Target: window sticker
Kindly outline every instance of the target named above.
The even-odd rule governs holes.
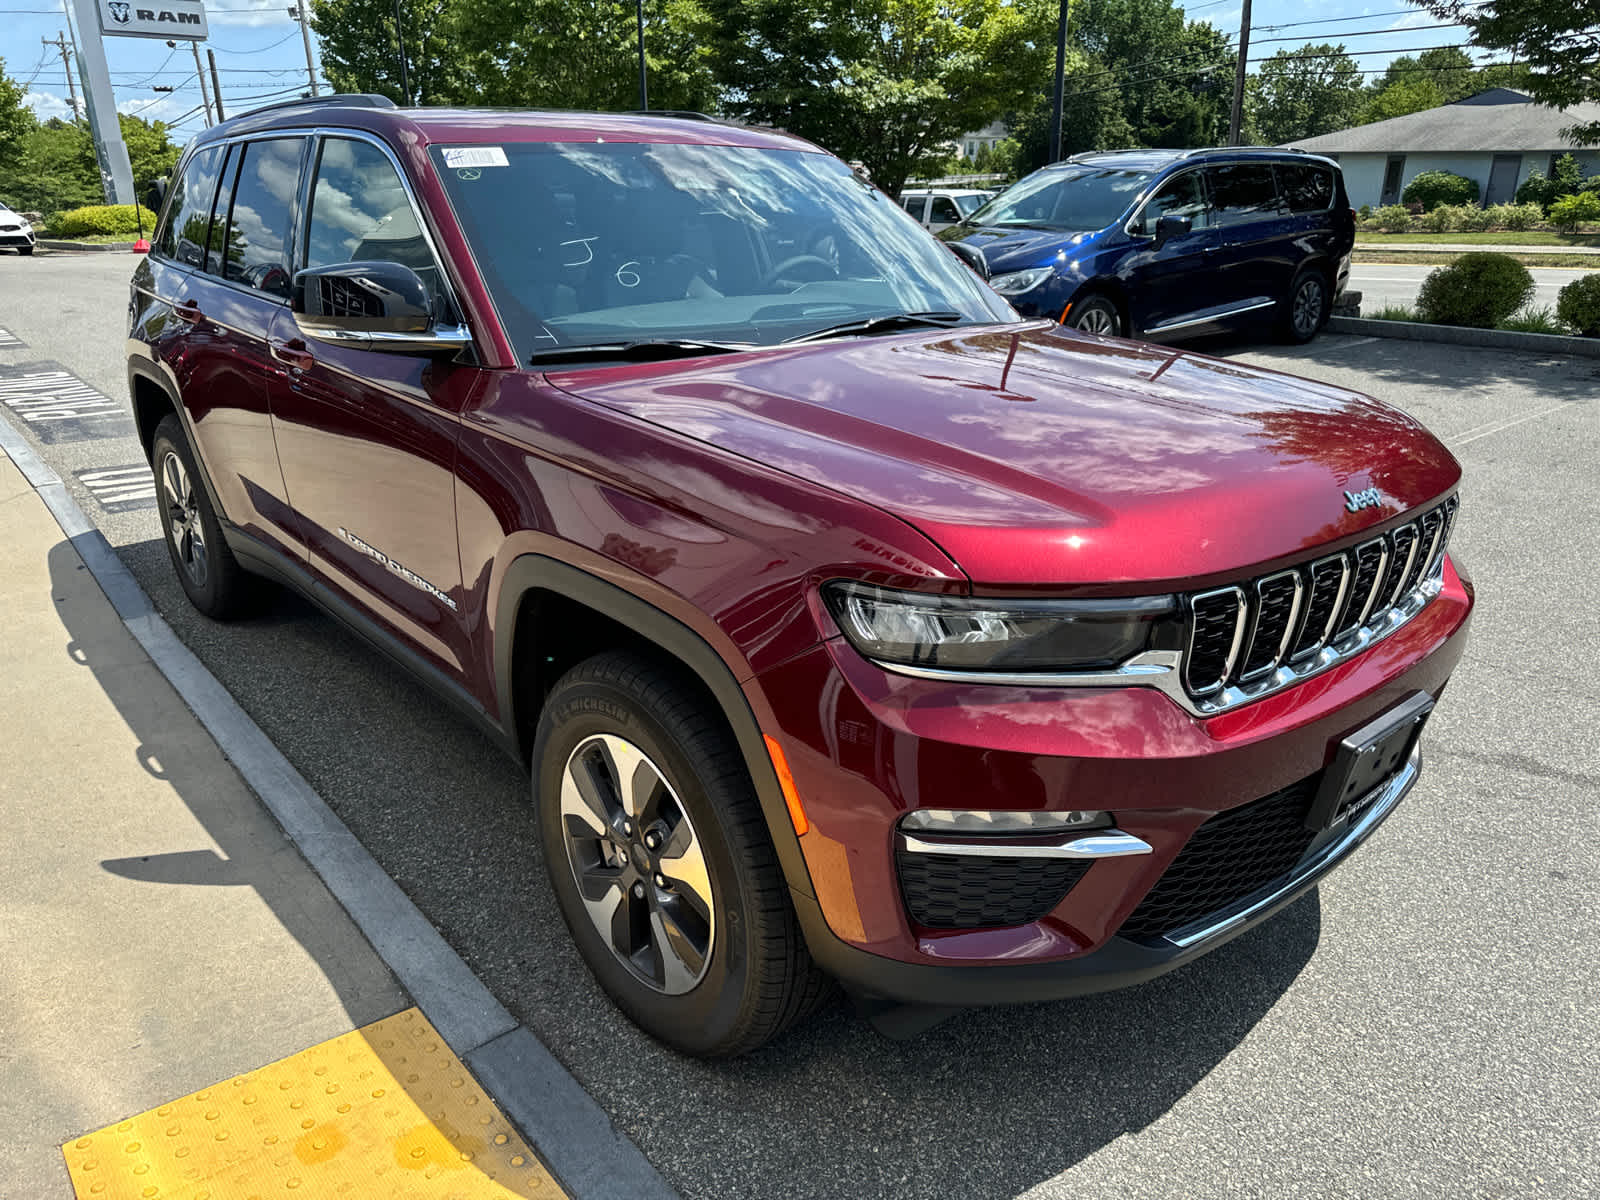
[[[444,148],[443,153],[445,165],[450,168],[506,167],[510,164],[504,151],[500,146],[476,146],[472,147]]]

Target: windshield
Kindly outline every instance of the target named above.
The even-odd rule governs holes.
[[[969,217],[968,224],[998,227],[1021,227],[1069,231],[1098,231],[1114,224],[1137,199],[1154,174],[1146,171],[1085,166],[1061,170],[1048,168],[1024,179]]]
[[[954,197],[954,201],[958,209],[963,216],[969,215],[976,210],[989,199],[989,195],[985,193],[971,193],[969,194],[959,194]]]
[[[512,340],[524,360],[561,347],[688,339],[729,344],[774,345],[849,322],[907,313],[949,314],[954,324],[1014,321],[1017,315],[886,195],[859,180],[843,162],[812,152],[722,146],[587,142],[433,149],[434,162]]]

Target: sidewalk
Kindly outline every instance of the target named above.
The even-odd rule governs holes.
[[[1363,241],[1358,233],[1354,249],[1373,251],[1377,250],[1413,253],[1459,254],[1480,251],[1515,254],[1550,254],[1600,257],[1600,247],[1572,245],[1508,245],[1461,243],[1424,243]]]
[[[273,1194],[304,1181],[307,1194],[400,1195],[559,1195],[556,1184],[399,987],[389,970],[137,643],[25,477],[0,452],[0,808],[8,834],[0,901],[5,970],[0,976],[5,1088],[0,1097],[0,1193],[39,1200],[90,1194],[101,1200],[178,1194],[215,1179],[219,1195]],[[315,1182],[318,1168],[347,1182],[337,1189]]]

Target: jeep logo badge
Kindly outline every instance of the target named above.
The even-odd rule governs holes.
[[[1372,487],[1359,492],[1344,492],[1346,510],[1352,513],[1358,512],[1365,508],[1379,505],[1382,501],[1382,497],[1377,487]]]

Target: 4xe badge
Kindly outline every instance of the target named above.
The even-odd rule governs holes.
[[[1377,506],[1382,503],[1382,495],[1375,486],[1358,492],[1344,492],[1346,510],[1352,513],[1358,512],[1365,508]]]

